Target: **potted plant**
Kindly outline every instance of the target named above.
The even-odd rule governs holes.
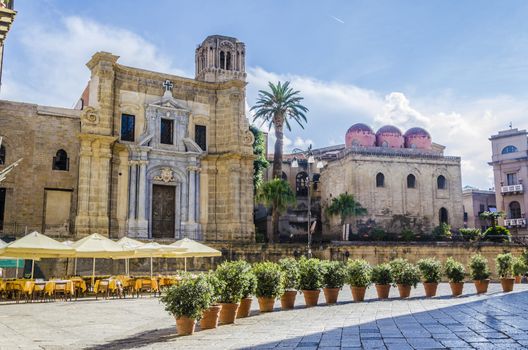
[[[515,283],[519,284],[520,283],[521,283],[522,276],[527,272],[527,267],[524,262],[524,260],[520,257],[516,257],[514,258],[513,267],[513,272],[515,280]]]
[[[495,259],[496,263],[496,267],[497,273],[501,279],[501,283],[503,292],[512,292],[514,285],[514,278],[512,277],[513,273],[513,265],[514,259],[511,253],[498,254]]]
[[[242,298],[240,302],[239,306],[237,310],[236,318],[242,318],[250,316],[251,307],[253,299],[252,296],[255,295],[255,292],[257,284],[256,278],[253,271],[249,270],[246,275],[247,279],[247,283],[246,283],[242,293]]]
[[[218,266],[216,272],[218,279],[222,282],[219,297],[219,302],[223,305],[220,314],[220,324],[227,324],[234,323],[239,305],[244,293],[247,289],[251,279],[251,267],[246,261],[234,261],[232,262],[225,262]]]
[[[322,287],[323,283],[323,274],[322,265],[319,259],[313,258],[309,259],[302,257],[299,262],[299,272],[300,276],[299,283],[299,288],[301,289],[304,296],[306,306],[309,307],[315,306],[317,305],[320,292],[320,288]]]
[[[209,307],[212,301],[213,289],[206,279],[202,274],[195,278],[188,276],[183,278],[179,283],[166,289],[160,299],[161,302],[165,304],[165,310],[174,316],[176,321],[178,336],[191,335],[194,333],[196,322],[201,316],[203,311]]]
[[[294,308],[295,300],[299,287],[299,265],[297,261],[293,258],[282,258],[278,263],[280,267],[283,272],[284,278],[284,292],[281,298],[281,309],[285,310]]]
[[[473,279],[477,293],[478,294],[486,293],[487,292],[490,280],[489,281],[490,272],[488,264],[488,260],[480,254],[474,254],[470,259],[469,267],[470,271],[471,278]]]
[[[354,301],[363,301],[365,295],[366,289],[371,283],[371,271],[372,269],[370,265],[367,261],[361,259],[357,259],[349,262],[347,266],[347,281],[351,288],[352,296]]]
[[[434,258],[425,258],[427,259],[422,259],[417,262],[417,265],[421,273],[423,279],[423,283],[426,297],[434,297],[436,294],[438,284],[441,279],[442,269],[441,262]]]
[[[420,279],[420,272],[418,268],[414,265],[408,262],[406,259],[398,258],[390,262],[391,270],[401,298],[408,298],[410,295],[411,287],[416,287]]]
[[[343,287],[347,273],[346,269],[343,263],[336,261],[327,261],[323,263],[323,290],[325,298],[327,304],[335,304],[337,301],[339,290]]]
[[[465,274],[466,276],[464,265],[457,261],[451,257],[450,257],[445,260],[444,267],[445,274],[449,280],[450,287],[452,291],[452,296],[458,296],[462,294],[464,283]]]
[[[391,285],[394,281],[391,268],[389,264],[383,263],[373,267],[371,273],[371,282],[375,284],[377,295],[379,299],[388,299]]]
[[[260,312],[269,312],[273,311],[274,304],[276,299],[283,294],[284,288],[283,286],[284,282],[284,276],[282,271],[277,263],[269,262],[261,262],[263,263],[258,263],[253,266],[253,272],[256,277],[257,284],[255,294],[258,299]]]
[[[205,276],[213,291],[211,298],[211,304],[208,309],[203,310],[201,319],[200,320],[200,328],[203,330],[208,329],[217,328],[218,326],[219,315],[221,310],[222,305],[218,303],[219,294],[222,287],[221,281],[217,277],[215,273],[211,271]]]

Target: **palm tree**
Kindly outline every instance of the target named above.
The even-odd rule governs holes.
[[[333,216],[340,216],[341,228],[345,223],[346,219],[350,217],[362,216],[367,214],[367,209],[361,206],[361,204],[357,201],[355,199],[353,195],[347,193],[343,193],[338,196],[333,198],[330,204],[327,208],[327,213]]]
[[[307,122],[305,114],[309,110],[305,106],[301,104],[303,97],[299,96],[300,91],[294,91],[290,86],[289,80],[283,84],[279,81],[277,86],[270,82],[268,84],[270,91],[259,90],[259,95],[256,104],[250,109],[255,111],[254,122],[258,119],[262,120],[261,126],[267,122],[269,131],[274,126],[276,139],[275,143],[272,178],[282,178],[283,134],[283,129],[285,124],[289,131],[291,131],[290,120],[294,120],[304,129],[303,123]]]
[[[272,207],[272,231],[268,238],[270,243],[278,241],[279,235],[278,229],[279,223],[279,216],[286,211],[289,205],[295,203],[295,195],[287,182],[279,178],[276,178],[272,180],[264,183],[258,188],[258,190],[256,198],[257,202],[261,203],[268,207]]]
[[[495,228],[497,224],[498,219],[505,216],[505,213],[501,211],[499,212],[484,211],[478,216],[482,219],[489,221],[491,225],[491,227]]]

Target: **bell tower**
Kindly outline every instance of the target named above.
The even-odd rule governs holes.
[[[208,36],[196,49],[195,60],[196,72],[195,76],[196,80],[211,82],[223,82],[231,80],[238,80],[245,81],[246,76],[245,69],[245,44],[232,37],[217,35]]]

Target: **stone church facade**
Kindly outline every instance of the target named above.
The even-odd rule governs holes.
[[[95,53],[87,65],[91,72],[91,78],[75,110],[59,109],[5,101],[0,102],[0,132],[4,138],[6,158],[24,157],[25,161],[13,172],[11,183],[4,184],[3,214],[4,232],[14,223],[49,233],[56,231],[84,236],[96,232],[113,237],[127,236],[142,238],[173,239],[183,237],[210,240],[235,241],[254,241],[253,208],[253,139],[245,113],[245,45],[234,38],[222,36],[208,36],[196,50],[196,77],[192,79],[125,66],[118,63],[118,56],[105,52]],[[39,122],[30,126],[36,136],[19,138],[18,122],[30,123],[34,120]],[[67,170],[55,170],[55,160],[68,164]],[[69,195],[48,195],[49,190]],[[19,208],[28,208],[29,213],[19,212]],[[27,173],[33,180],[24,178]]]

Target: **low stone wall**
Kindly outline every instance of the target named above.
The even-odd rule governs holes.
[[[372,264],[387,262],[395,258],[405,258],[414,263],[420,259],[430,257],[435,257],[442,261],[451,256],[467,265],[470,256],[478,252],[488,258],[491,271],[495,274],[495,266],[494,259],[497,254],[508,252],[518,255],[522,253],[523,247],[511,244],[471,243],[430,242],[424,243],[357,242],[345,242],[325,245],[318,245],[312,248],[313,256],[318,258],[345,261],[349,259],[363,258]],[[243,244],[213,243],[209,245],[221,251],[222,257],[206,258],[187,258],[187,270],[210,270],[223,261],[242,259],[252,263],[269,260],[276,261],[283,257],[292,256],[300,256],[306,252],[306,245],[300,244]],[[62,276],[73,273],[73,259],[61,260],[44,259],[36,264],[42,271],[46,278],[53,276]],[[96,273],[99,275],[124,274],[124,260],[96,259]],[[154,273],[173,273],[184,268],[184,259],[174,259],[154,258]],[[150,271],[150,259],[130,259],[130,272],[134,275],[148,275]],[[77,259],[77,274],[91,275],[92,267],[92,259]]]

